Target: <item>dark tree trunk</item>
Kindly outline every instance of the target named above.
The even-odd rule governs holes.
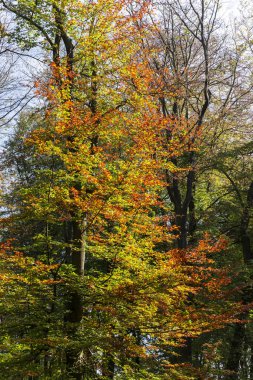
[[[226,370],[230,372],[231,371],[232,372],[225,376],[225,380],[237,380],[239,379],[239,375],[240,363],[243,352],[243,347],[245,336],[245,332],[246,328],[245,323],[236,323],[234,327],[234,331],[232,340],[230,345],[230,349],[229,356],[227,361]],[[243,319],[248,316],[242,314],[241,319]]]
[[[242,323],[235,324],[234,330],[234,334],[233,338],[231,342],[229,355],[226,367],[227,370],[233,372],[232,374],[227,376],[225,380],[237,380],[239,375],[240,362],[243,354],[243,346],[248,315],[248,313],[244,313],[241,317]],[[250,210],[253,205],[253,180],[249,187],[247,194],[247,199],[242,212],[240,228],[240,234],[243,257],[245,265],[248,266],[253,260],[253,252],[251,246],[251,242],[250,237],[248,232],[249,220],[249,216]],[[252,289],[250,285],[243,290],[243,302],[245,305],[252,302],[253,298]],[[239,191],[237,188],[237,194]]]
[[[250,362],[250,380],[253,380],[253,342],[251,342],[251,347]]]
[[[188,230],[189,240],[189,245],[192,245],[196,243],[195,230],[196,232],[197,227],[197,223],[195,215],[195,203],[193,195],[189,203],[189,226]]]

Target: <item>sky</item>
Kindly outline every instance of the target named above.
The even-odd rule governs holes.
[[[240,0],[223,0],[223,2],[224,16],[229,19],[232,19],[237,16],[235,15],[238,13],[238,9],[240,2]]]

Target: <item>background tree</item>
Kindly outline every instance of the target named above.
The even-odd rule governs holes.
[[[252,84],[248,69],[250,65],[247,55],[248,48],[237,36],[226,33],[219,18],[220,3],[200,1],[196,3],[179,1],[169,2],[164,1],[158,3],[159,16],[150,15],[156,31],[153,41],[160,46],[160,54],[150,62],[170,96],[160,97],[161,112],[171,118],[165,133],[169,150],[173,145],[179,147],[172,155],[168,152],[172,165],[166,172],[168,183],[168,198],[173,210],[172,222],[179,228],[177,246],[194,245],[203,231],[208,230],[214,235],[225,234],[229,236],[228,221],[232,216],[231,209],[225,205],[225,200],[238,195],[234,190],[223,188],[223,175],[217,176],[216,168],[224,165],[224,157],[230,157],[227,162],[230,172],[239,158],[238,154],[245,144],[249,148],[249,110],[252,102],[250,95]],[[200,340],[192,352],[192,343],[190,339],[181,356],[181,360],[191,362],[200,355]],[[223,262],[217,261],[217,265],[231,265],[237,273],[238,267],[236,262],[225,264],[226,258]],[[227,140],[231,141],[233,148],[229,153]],[[222,219],[225,227],[221,227],[216,217]],[[241,177],[245,182],[245,171]],[[161,22],[157,28],[157,18]],[[233,214],[239,224],[238,217]]]

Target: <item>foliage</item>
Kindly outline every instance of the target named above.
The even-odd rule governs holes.
[[[219,38],[214,34],[218,4],[201,2],[202,7],[186,7],[179,1],[159,5],[159,12],[147,1],[35,1],[26,0],[11,2],[2,0],[1,5],[15,17],[15,39],[24,50],[39,46],[51,60],[43,77],[35,81],[35,96],[44,102],[44,108],[21,114],[14,138],[9,141],[3,162],[5,178],[12,177],[3,196],[2,225],[2,239],[13,238],[11,243],[3,243],[0,252],[1,290],[1,350],[0,369],[5,379],[176,379],[205,379],[230,374],[231,368],[223,366],[227,371],[212,370],[222,358],[216,334],[227,325],[244,326],[243,316],[247,317],[252,300],[246,291],[251,280],[250,264],[237,246],[233,250],[230,245],[234,236],[223,229],[224,223],[229,228],[238,220],[237,209],[239,203],[241,212],[239,232],[247,241],[250,229],[251,191],[242,168],[251,168],[248,157],[252,145],[234,141],[233,150],[220,148],[228,136],[220,131],[228,122],[225,116],[232,97],[229,84],[225,104],[222,96],[212,104],[218,115],[211,116],[211,90],[217,95],[223,79],[217,84],[217,76],[224,77],[232,64],[231,59],[223,70],[218,71],[222,60],[218,55]],[[241,147],[245,161],[233,160],[234,152],[239,158]],[[161,10],[164,24],[154,21]],[[220,133],[216,146],[207,143]],[[229,234],[230,240],[219,235]]]

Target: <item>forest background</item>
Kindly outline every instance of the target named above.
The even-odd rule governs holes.
[[[0,48],[1,61],[0,80],[0,109],[3,134],[11,130],[10,138],[5,138],[1,161],[0,337],[0,379],[157,379],[213,379],[240,380],[253,379],[252,282],[252,218],[253,196],[252,165],[252,68],[253,8],[245,2],[237,19],[227,27],[220,0],[104,1],[29,0],[1,1]]]

